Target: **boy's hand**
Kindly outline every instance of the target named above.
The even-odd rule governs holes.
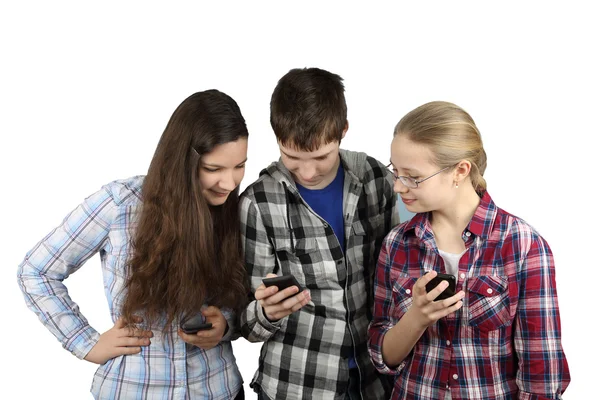
[[[310,293],[307,289],[298,294],[299,287],[295,286],[289,287],[281,291],[275,286],[266,287],[262,284],[255,290],[255,298],[263,308],[266,316],[270,321],[275,321],[283,318],[298,310],[307,304],[311,299]],[[274,274],[269,274],[265,277],[269,278],[277,276]]]
[[[186,334],[180,329],[178,329],[178,334],[182,340],[189,344],[194,345],[205,350],[213,348],[220,342],[224,335],[227,326],[227,322],[220,309],[214,306],[210,306],[202,310],[202,311],[207,323],[212,323],[212,328],[205,330],[201,330],[194,334]]]
[[[134,329],[126,328],[126,322],[120,317],[112,328],[102,334],[99,340],[84,358],[86,360],[98,364],[103,364],[109,360],[118,356],[139,353],[141,350],[141,346],[146,346],[150,344],[150,339],[153,335],[152,331]],[[134,322],[138,323],[142,321],[140,317]]]
[[[433,300],[448,287],[448,282],[443,281],[436,287],[429,292],[426,291],[426,286],[438,273],[434,271],[430,271],[417,280],[413,287],[412,294],[412,304],[406,314],[410,313],[417,323],[422,328],[426,328],[434,323],[438,320],[456,311],[462,307],[465,292],[461,290],[452,297],[438,301]]]

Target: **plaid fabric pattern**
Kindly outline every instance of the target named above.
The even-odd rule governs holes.
[[[242,334],[252,342],[263,341],[258,370],[250,386],[258,384],[270,398],[303,399],[308,398],[331,399],[345,397],[349,376],[348,357],[355,356],[362,378],[361,390],[365,399],[384,399],[386,379],[376,373],[369,359],[367,348],[367,328],[371,317],[373,277],[379,250],[384,237],[398,218],[391,174],[383,165],[365,154],[340,150],[341,161],[345,171],[344,188],[344,217],[347,248],[344,255],[332,228],[309,207],[300,196],[292,178],[281,162],[274,163],[261,173],[261,177],[244,191],[240,199],[241,228],[245,250],[246,263],[253,291],[262,283],[262,278],[272,272],[294,275],[302,286],[310,290],[312,301],[297,312],[274,323],[268,322],[259,303],[253,300],[241,316]]]
[[[561,332],[552,253],[545,240],[526,222],[496,207],[487,191],[462,236],[467,250],[459,262],[457,289],[466,292],[462,309],[429,327],[406,358],[397,368],[391,369],[383,362],[381,348],[384,336],[402,317],[412,304],[411,289],[417,279],[429,270],[445,272],[443,259],[439,255],[431,228],[428,214],[417,214],[413,219],[394,228],[386,238],[380,254],[376,275],[374,316],[369,331],[369,349],[375,366],[383,373],[396,375],[392,399],[442,399],[448,390],[454,399],[559,399],[570,381],[569,369],[561,344]]]
[[[130,252],[130,234],[141,206],[141,186],[144,178],[140,176],[113,182],[88,198],[65,218],[62,224],[51,232],[28,253],[18,270],[18,282],[29,308],[36,313],[42,322],[67,349],[82,360],[99,339],[99,333],[91,327],[69,296],[63,281],[96,253],[100,254],[105,290],[113,322],[118,319],[122,305],[126,271],[125,263]],[[90,390],[96,399],[233,399],[243,384],[233,354],[230,340],[238,319],[228,310],[222,310],[230,328],[225,341],[207,351],[184,343],[176,334],[176,323],[168,335],[163,335],[161,326],[153,327],[154,336],[149,346],[143,347],[141,353],[113,358],[98,368]]]

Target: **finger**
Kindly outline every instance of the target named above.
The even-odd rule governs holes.
[[[426,293],[426,286],[431,280],[437,276],[437,272],[433,270],[430,270],[424,275],[419,278],[415,283],[413,288],[413,292],[416,291],[418,292],[414,294],[421,294]]]
[[[153,337],[153,332],[149,330],[138,329],[134,328],[126,327],[127,328],[122,328],[118,330],[117,338],[118,337],[149,337],[147,338]]]
[[[290,297],[282,302],[282,307],[285,309],[292,310],[296,305],[300,304],[304,305],[308,303],[311,299],[309,290],[305,290],[302,292],[297,294],[297,295]]]
[[[433,314],[436,315],[436,320],[444,317],[455,312],[460,309],[463,305],[463,301],[458,301],[458,302],[452,305],[451,306],[441,310],[436,313]]]
[[[428,292],[426,296],[427,300],[431,302],[433,301],[442,293],[448,288],[449,284],[447,281],[442,281],[433,289],[429,292]]]
[[[140,323],[143,322],[143,318],[139,316],[134,315],[133,317],[132,315],[132,322],[136,323]]]
[[[259,286],[255,292],[255,299],[258,300],[263,300],[273,295],[278,292],[278,287],[274,285],[273,286],[269,286],[268,288],[261,284],[261,286]]]
[[[140,353],[142,349],[140,348],[142,347],[120,347],[116,349],[118,350],[117,354],[114,356],[123,355],[127,355]]]
[[[266,279],[267,278],[277,277],[277,275],[272,273],[270,273],[266,275]]]
[[[147,346],[151,343],[149,339],[147,338],[125,337],[121,337],[117,342],[118,346],[121,347],[132,347]]]
[[[269,319],[280,319],[286,316],[299,309],[308,303],[311,299],[310,293],[308,290],[304,290],[304,291],[277,304],[263,307],[265,309],[265,313],[270,316]],[[270,318],[274,316],[277,316],[277,318]]]
[[[283,301],[287,298],[294,295],[294,294],[298,293],[299,289],[297,286],[292,286],[280,291],[269,297],[264,299],[264,303],[267,305],[274,305]]]
[[[444,309],[452,306],[463,299],[466,293],[462,290],[457,293],[451,297],[443,300],[440,302]]]

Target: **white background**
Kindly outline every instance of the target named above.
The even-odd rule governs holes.
[[[350,5],[345,2],[231,3],[212,7],[176,2],[166,4],[111,2],[19,2],[0,5],[0,97],[1,237],[2,371],[0,398],[15,392],[11,398],[90,399],[89,389],[95,366],[75,358],[61,346],[26,307],[16,281],[16,269],[26,252],[83,199],[111,180],[145,173],[158,140],[173,110],[191,93],[216,87],[232,96],[239,104],[251,133],[245,187],[256,178],[261,168],[279,156],[269,121],[269,100],[278,79],[291,68],[317,66],[339,74],[345,79],[350,129],[342,147],[365,151],[383,161],[388,160],[393,127],[406,112],[430,100],[447,100],[464,107],[473,117],[481,130],[488,157],[487,179],[490,193],[499,206],[529,221],[548,240],[554,252],[565,349],[573,377],[565,399],[583,399],[597,393],[598,309],[597,203],[591,193],[597,181],[597,149],[599,102],[598,13],[583,3],[484,2],[421,2],[417,5]],[[110,327],[98,256],[66,281],[71,295],[96,329],[102,332]],[[246,388],[257,365],[258,347],[240,339],[234,345]]]

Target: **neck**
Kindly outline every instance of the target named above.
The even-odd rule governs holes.
[[[432,226],[443,226],[453,231],[462,232],[471,220],[480,202],[480,198],[471,185],[458,189],[460,191],[449,205],[442,209],[432,211],[431,220]]]

